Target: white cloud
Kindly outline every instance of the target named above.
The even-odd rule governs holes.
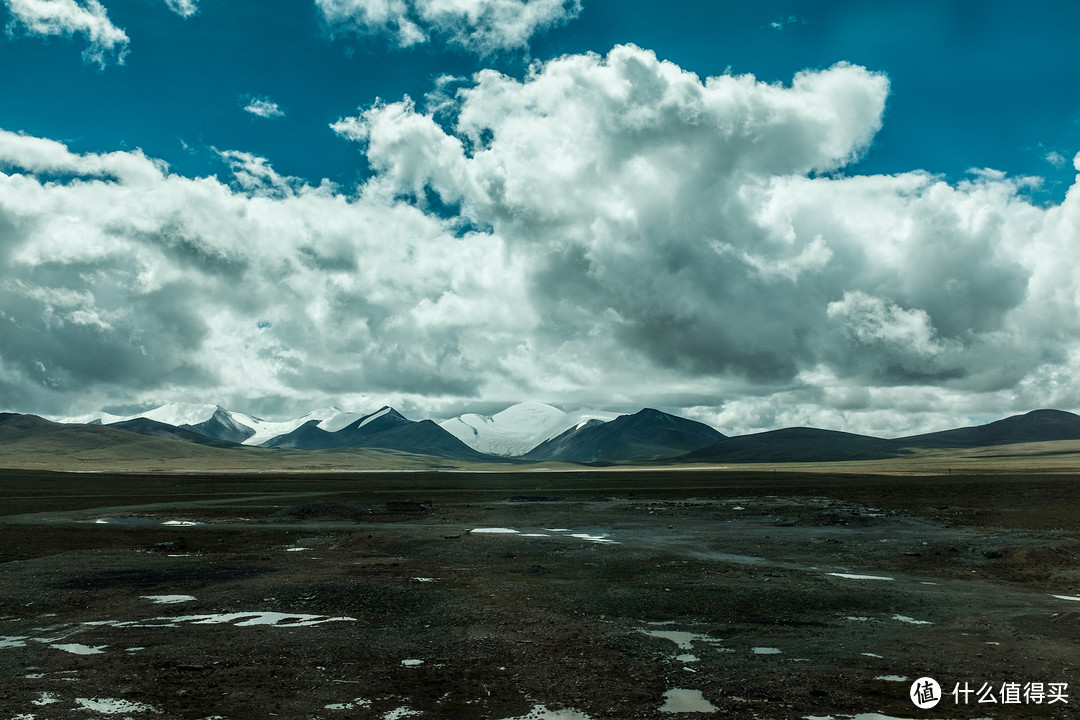
[[[80,33],[86,37],[88,44],[83,53],[84,60],[104,68],[110,61],[122,65],[128,52],[129,39],[124,31],[112,24],[103,5],[97,0],[85,0],[81,3],[74,0],[4,0],[12,14],[12,23],[9,27],[9,32],[19,26],[26,34],[38,36],[69,36]]]
[[[533,36],[575,18],[581,11],[581,0],[315,0],[317,6],[331,27],[367,34],[390,36],[401,48],[428,42],[432,37],[443,38],[451,44],[481,54],[526,48]]]
[[[1061,205],[1040,207],[1024,199],[1022,181],[983,171],[956,185],[920,171],[887,176],[844,176],[842,169],[869,148],[881,123],[889,83],[884,76],[847,64],[801,73],[783,87],[744,76],[699,77],[631,45],[605,55],[572,55],[534,66],[523,80],[485,70],[440,99],[437,117],[408,100],[377,104],[332,126],[341,137],[361,147],[376,175],[354,192],[283,176],[264,158],[233,150],[219,153],[233,173],[229,179],[179,177],[138,152],[81,155],[52,140],[0,132],[0,278],[0,325],[0,395],[29,409],[76,413],[104,404],[194,398],[267,414],[336,403],[364,410],[386,401],[421,416],[460,411],[472,404],[538,398],[568,406],[664,407],[716,423],[725,433],[804,423],[883,435],[928,430],[1041,406],[1080,407],[1080,196],[1074,187]]]
[[[284,117],[285,113],[280,108],[278,104],[264,97],[253,97],[247,96],[241,99],[246,103],[243,109],[247,112],[260,117],[269,119],[272,118]]]
[[[190,17],[198,12],[197,0],[165,0],[170,10],[184,18]]]
[[[1049,151],[1044,157],[1045,160],[1055,167],[1060,169],[1064,167],[1067,161],[1067,159],[1060,153],[1056,151]]]

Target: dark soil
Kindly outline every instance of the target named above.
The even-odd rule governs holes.
[[[1080,602],[1053,596],[1080,597],[1080,487],[1073,477],[852,477],[604,471],[571,474],[283,476],[257,478],[0,474],[0,719],[121,718],[462,718],[802,718],[880,713],[893,718],[1074,718],[1080,699]],[[954,686],[1067,683],[1068,704],[955,703]],[[711,714],[661,712],[667,690],[697,689],[716,710]],[[935,677],[947,695],[935,710],[919,710],[907,696],[914,679]],[[688,649],[654,632],[693,632]],[[177,604],[155,604],[146,596],[191,595]],[[512,528],[517,534],[477,533],[477,528]],[[139,519],[139,523],[95,523],[100,518]],[[119,707],[114,716],[85,707]],[[420,511],[392,511],[431,501]],[[169,526],[170,519],[207,524]]]

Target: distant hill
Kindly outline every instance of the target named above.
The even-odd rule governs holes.
[[[696,462],[768,463],[785,462],[819,462],[869,460],[891,458],[903,454],[902,446],[891,440],[843,432],[800,427],[725,438],[679,457],[679,461]]]
[[[113,423],[107,427],[126,431],[150,437],[167,438],[211,447],[224,448],[237,447],[240,441],[229,441],[196,431],[192,426],[185,426],[177,427],[145,418],[137,418],[130,420]]]
[[[274,438],[266,443],[266,447],[287,448],[306,450],[349,448],[367,448],[400,451],[450,459],[483,461],[491,458],[470,448],[454,436],[430,420],[415,422],[407,419],[392,408],[384,407],[378,411],[362,418],[335,432],[329,432],[318,427],[318,421],[314,420],[308,422],[289,433]]]
[[[647,408],[633,414],[620,416],[609,421],[590,420],[541,444],[525,455],[524,459],[532,461],[601,462],[619,462],[652,460],[676,456],[712,443],[725,436],[705,424]]]
[[[895,441],[902,446],[916,448],[962,448],[985,447],[1021,443],[1080,439],[1080,415],[1058,410],[1042,409],[992,422],[981,426],[954,429],[900,438]]]
[[[131,459],[136,458],[170,458],[199,457],[214,453],[223,458],[229,451],[221,448],[160,435],[154,436],[97,424],[73,424],[55,423],[33,415],[0,413],[0,466],[4,457],[35,458],[42,465],[48,464],[53,458],[76,457],[88,459],[109,458]]]

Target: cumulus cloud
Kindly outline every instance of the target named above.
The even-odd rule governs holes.
[[[9,32],[19,29],[27,35],[38,36],[71,36],[79,33],[87,38],[88,46],[83,52],[84,61],[104,68],[110,61],[122,65],[128,52],[129,39],[124,31],[113,24],[109,19],[105,7],[97,0],[86,0],[80,3],[75,0],[4,0],[12,16]]]
[[[581,0],[314,0],[326,21],[335,29],[389,37],[402,48],[428,42],[433,38],[445,39],[449,44],[484,55],[502,51],[526,48],[533,36],[575,18],[581,11]]]
[[[284,117],[285,113],[280,108],[278,104],[264,97],[258,97],[246,96],[240,99],[244,105],[243,109],[247,112],[259,117],[268,119],[275,118]]]
[[[184,18],[190,17],[198,12],[197,0],[166,0],[166,3],[170,10]]]
[[[800,73],[784,86],[741,75],[701,78],[632,45],[602,55],[573,55],[534,65],[523,79],[485,70],[439,99],[437,113],[407,98],[376,104],[334,123],[333,130],[364,153],[375,175],[355,190],[281,176],[266,157],[221,150],[229,178],[183,178],[139,152],[80,155],[51,140],[0,131],[0,278],[0,366],[0,391],[41,411],[82,412],[110,402],[152,402],[195,397],[265,414],[334,402],[364,410],[387,401],[417,415],[451,415],[473,404],[537,398],[568,406],[663,407],[709,421],[728,433],[802,424],[899,435],[1042,406],[1080,408],[1080,256],[1080,196],[1074,185],[1061,205],[1038,207],[1025,199],[1023,181],[984,171],[955,184],[921,171],[885,176],[845,175],[843,169],[870,149],[885,107],[888,78],[849,64]]]

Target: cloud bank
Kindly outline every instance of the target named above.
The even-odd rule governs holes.
[[[198,398],[264,414],[309,409],[328,402],[363,410],[388,402],[416,415],[446,416],[473,405],[536,398],[567,406],[664,407],[706,420],[727,433],[801,424],[884,434],[899,434],[1043,406],[1080,407],[1080,245],[1080,199],[1075,185],[1060,206],[1039,207],[1025,199],[1026,180],[980,170],[955,185],[922,171],[886,176],[845,175],[843,170],[868,150],[881,124],[889,87],[887,77],[847,64],[800,73],[782,87],[744,76],[700,78],[635,46],[619,46],[606,55],[573,55],[535,65],[523,80],[485,70],[429,112],[410,99],[374,105],[334,123],[332,129],[366,155],[375,175],[355,190],[278,175],[267,159],[236,151],[221,153],[231,178],[182,178],[138,151],[81,156],[50,140],[0,131],[0,278],[0,393],[15,407],[72,414],[115,404]]]
[[[122,65],[128,52],[129,39],[124,30],[117,27],[110,21],[103,5],[97,0],[86,0],[81,3],[74,0],[4,0],[12,16],[12,20],[8,28],[9,33],[19,31],[31,36],[61,36],[68,37],[78,34],[85,36],[88,44],[82,55],[85,62],[96,64],[102,69],[111,62]]]
[[[450,44],[481,55],[526,48],[534,35],[572,20],[581,12],[581,0],[314,0],[324,19],[336,30],[386,36],[399,47],[408,47],[428,42],[434,37],[443,39]]]

